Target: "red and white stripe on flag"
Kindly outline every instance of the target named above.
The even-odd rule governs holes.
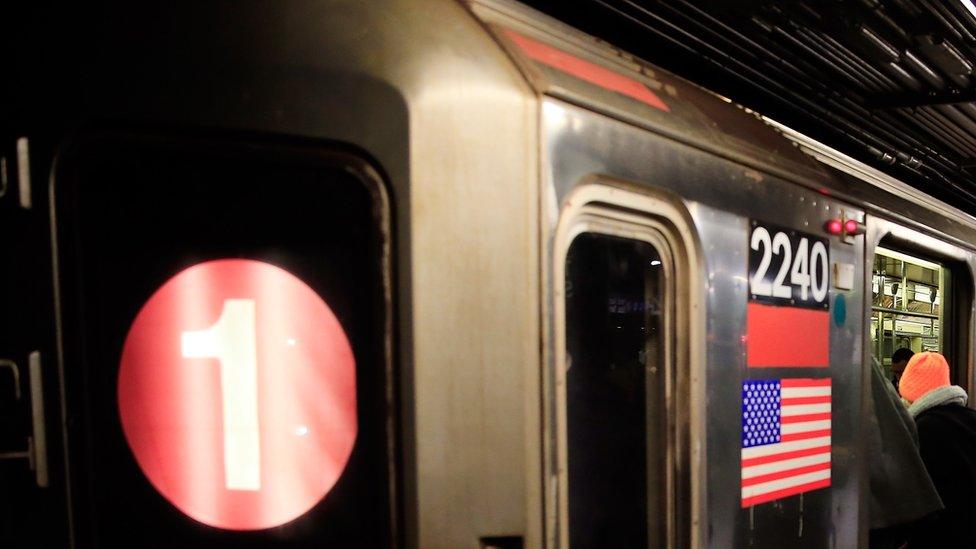
[[[781,379],[745,380],[742,386],[742,439],[741,452],[742,508],[829,486],[831,475],[831,380],[827,378],[816,379],[785,378]]]

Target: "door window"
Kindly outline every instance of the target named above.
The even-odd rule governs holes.
[[[945,297],[943,282],[944,268],[941,264],[879,246],[876,250],[872,272],[872,304],[871,335],[874,355],[888,371],[893,381],[897,381],[904,368],[904,357],[923,351],[943,352],[941,324],[942,320],[941,302]]]
[[[968,283],[970,278],[965,267],[956,262],[942,261],[937,257],[926,257],[882,245],[877,247],[872,266],[872,314],[870,328],[871,350],[875,358],[887,369],[892,381],[896,383],[905,365],[905,358],[915,353],[929,351],[943,353],[950,363],[952,383],[968,387],[968,363],[967,356],[970,294]]]
[[[567,252],[565,290],[568,519],[570,545],[581,547],[651,547],[662,545],[666,537],[666,487],[667,417],[664,397],[667,356],[665,347],[666,283],[666,259],[648,242],[595,233],[583,233],[575,238]]]

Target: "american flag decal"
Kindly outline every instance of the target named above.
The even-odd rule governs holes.
[[[830,486],[831,458],[831,382],[830,378],[818,379],[785,378],[781,379],[744,381],[742,387],[742,442],[741,451],[742,473],[742,508]]]

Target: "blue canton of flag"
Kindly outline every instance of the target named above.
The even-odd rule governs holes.
[[[781,434],[780,412],[781,394],[781,388],[778,380],[761,380],[744,383],[742,391],[742,443],[744,448],[780,442]]]

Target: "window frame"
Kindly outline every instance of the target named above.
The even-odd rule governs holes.
[[[871,335],[874,307],[871,299],[872,291],[873,266],[878,247],[938,263],[942,269],[941,278],[943,283],[939,317],[940,325],[940,346],[950,364],[953,380],[968,391],[974,386],[973,354],[974,350],[974,329],[976,325],[973,282],[976,277],[976,253],[950,242],[946,239],[929,235],[870,213],[867,217],[868,228],[865,245],[865,321],[863,325],[865,357],[865,364],[869,366],[874,353],[874,343]]]
[[[688,403],[704,401],[703,367],[705,318],[702,297],[696,290],[695,276],[701,273],[701,263],[690,217],[675,196],[652,194],[646,189],[601,177],[579,184],[564,202],[552,244],[552,332],[551,356],[544,377],[544,440],[547,546],[567,547],[569,543],[568,502],[568,439],[566,377],[567,369],[565,280],[567,253],[578,235],[591,233],[646,242],[661,255],[666,303],[662,317],[664,388],[660,395],[666,441],[663,468],[666,492],[661,500],[665,508],[663,526],[665,537],[661,546],[670,547],[694,545],[699,534],[695,526],[700,524],[701,480],[704,476],[705,445],[703,441],[690,445],[691,433],[702,432],[704,409]],[[648,498],[648,514],[657,503]],[[649,485],[655,477],[648,474]]]
[[[79,135],[60,145],[48,183],[49,198],[50,246],[52,260],[54,309],[59,404],[63,411],[84,409],[76,389],[68,386],[77,377],[71,359],[79,355],[78,349],[72,349],[72,356],[66,355],[70,342],[77,334],[66,334],[65,327],[73,327],[78,318],[78,291],[69,275],[82,272],[71,255],[72,238],[64,221],[73,219],[63,196],[65,185],[81,186],[75,174],[66,173],[89,151],[117,141],[150,149],[166,149],[216,158],[225,153],[241,153],[308,171],[334,169],[346,172],[370,195],[370,222],[376,230],[376,265],[379,287],[372,290],[377,296],[374,327],[379,348],[376,352],[376,368],[381,370],[384,413],[381,420],[385,450],[383,467],[386,471],[386,497],[388,502],[385,519],[389,526],[389,537],[395,545],[402,543],[402,497],[401,432],[398,371],[394,330],[395,296],[393,287],[395,272],[393,244],[394,226],[391,192],[380,168],[363,152],[341,143],[237,136],[214,136],[151,130],[135,131],[118,128],[100,128]],[[75,456],[83,453],[88,443],[80,427],[70,428],[62,416],[54,428],[64,449],[59,462],[65,478],[69,537],[72,546],[85,546],[92,538],[92,525],[83,504],[92,491],[85,474],[90,468],[85,462],[77,463]]]

